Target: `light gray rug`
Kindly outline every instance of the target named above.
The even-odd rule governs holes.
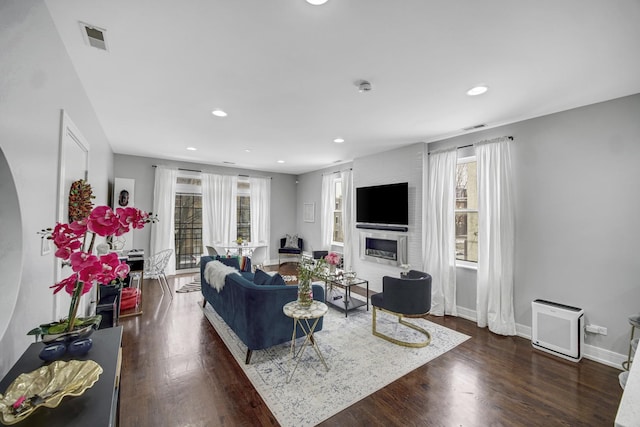
[[[373,336],[371,332],[371,311],[366,312],[364,307],[350,312],[348,318],[336,309],[330,308],[324,319],[323,329],[314,335],[329,368],[328,373],[311,347],[306,349],[290,382],[286,384],[286,377],[293,364],[289,363],[290,342],[262,350],[254,351],[250,365],[245,365],[246,347],[211,307],[208,303],[203,311],[280,424],[284,427],[291,426],[313,426],[327,419],[372,393],[466,341],[468,336],[423,319],[407,319],[429,330],[433,338],[429,346],[416,349],[399,346]],[[397,318],[378,311],[378,330],[409,340],[413,337],[420,339],[413,330],[397,324]],[[296,349],[302,344],[302,338],[296,341]]]

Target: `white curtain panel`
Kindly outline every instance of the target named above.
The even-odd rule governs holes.
[[[457,158],[457,150],[455,148],[431,153],[428,160],[428,172],[427,195],[423,198],[425,205],[423,209],[424,215],[423,221],[426,225],[423,229],[423,241],[426,245],[423,251],[425,271],[432,276],[432,299],[431,314],[439,316],[448,315],[457,316],[456,293],[455,248],[455,194]]]
[[[343,204],[342,217],[344,238],[343,261],[343,266],[348,269],[353,269],[354,253],[354,247],[353,228],[355,223],[354,212],[354,207],[353,196],[354,192],[353,187],[353,174],[351,170],[346,170],[341,172],[342,186]]]
[[[269,254],[270,232],[270,209],[271,187],[271,179],[262,177],[250,177],[250,189],[251,239],[253,243],[265,242],[267,254]]]
[[[229,244],[237,239],[237,176],[202,173],[202,220],[203,246],[215,246],[216,243]]]
[[[335,188],[333,184],[334,180],[334,174],[327,174],[322,176],[322,187],[320,216],[321,226],[321,240],[322,250],[330,250],[332,241],[333,221],[333,206],[335,198]]]
[[[502,335],[516,335],[513,301],[514,275],[514,247],[515,235],[514,202],[512,187],[511,140],[507,137],[478,143],[475,148],[478,174],[478,198],[479,238],[477,284],[477,323],[479,327],[488,326],[492,332]]]
[[[177,170],[168,168],[161,166],[156,167],[155,175],[153,199],[153,213],[157,215],[158,219],[157,223],[151,224],[150,255],[151,256],[165,249],[173,249],[171,257],[165,270],[165,275],[170,275],[175,274],[176,270],[175,253],[175,235],[174,231],[175,219],[175,198],[177,178]]]

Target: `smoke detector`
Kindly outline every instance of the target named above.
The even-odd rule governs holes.
[[[371,83],[365,80],[360,80],[357,84],[359,92],[363,93],[364,92],[368,92],[372,90],[372,86]]]

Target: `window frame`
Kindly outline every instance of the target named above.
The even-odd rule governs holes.
[[[189,171],[178,170],[177,179],[189,179],[200,180],[200,185],[194,184],[176,183],[176,191],[174,197],[177,203],[177,198],[186,195],[200,196],[200,202],[200,251],[197,253],[193,253],[190,255],[201,255],[202,239],[202,190],[201,177],[200,173]],[[197,263],[193,266],[183,267],[180,261],[180,255],[188,255],[186,254],[178,254],[178,234],[173,238],[176,240],[175,245],[176,250],[175,259],[176,264],[175,267],[177,272],[186,272],[197,268]],[[177,226],[179,224],[174,210],[174,221]],[[195,228],[191,228],[192,231],[197,229]]]
[[[476,194],[477,192],[477,159],[475,155],[468,155],[470,156],[461,157],[457,159],[456,166],[456,175],[457,171],[458,165],[468,163],[476,163]],[[478,261],[473,261],[461,259],[457,258],[457,253],[455,259],[456,266],[466,268],[473,269],[477,269]],[[455,216],[460,213],[466,213],[464,214],[475,213],[477,217],[479,215],[479,211],[477,207],[475,209],[465,208],[460,209],[455,206],[457,202],[457,194],[454,198],[454,225],[455,223]],[[456,237],[454,234],[454,248],[456,245],[455,241]],[[457,183],[456,184],[455,189],[457,193]]]
[[[332,191],[331,193],[333,197],[332,206],[333,206],[332,213],[332,219],[331,244],[334,246],[344,246],[344,225],[342,222],[344,202],[344,198],[343,183],[342,177],[336,176],[332,181]],[[343,240],[343,241],[338,241],[334,240],[335,234],[335,229],[336,223],[335,219],[338,212],[340,213],[340,222]],[[336,186],[339,182],[340,185],[341,201],[340,205],[342,209],[336,209],[337,201],[338,199],[337,195]]]
[[[252,241],[251,238],[251,185],[249,177],[239,176],[237,183],[237,193],[236,197],[237,204],[236,208],[237,212],[236,223],[236,234],[238,238],[241,237],[239,231],[241,222],[240,221],[240,213],[241,207],[240,198],[245,197],[248,199],[249,222],[245,225],[248,227],[249,233],[248,231],[249,237],[245,241]],[[240,188],[242,184],[247,184],[247,188]]]

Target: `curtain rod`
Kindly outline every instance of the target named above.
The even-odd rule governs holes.
[[[456,150],[472,147],[478,143],[472,143],[474,144],[463,145],[465,146],[456,147]],[[497,141],[497,139],[506,138],[513,141],[515,137],[511,136],[507,136],[503,137],[495,138]],[[428,152],[427,155],[430,155],[431,153],[432,152]],[[484,140],[482,141],[478,141],[480,142],[484,142]],[[490,140],[489,140],[487,141],[492,141]]]
[[[336,174],[347,171],[352,171],[352,168],[348,168],[346,169],[340,170],[332,172],[323,173],[322,176],[330,175],[335,174]]]
[[[473,144],[469,144],[464,146],[458,147],[456,148],[458,149],[462,149],[474,146],[475,144],[475,143]],[[503,137],[495,138],[497,140],[502,138],[506,138],[513,141],[514,139],[514,137],[512,136],[507,136]],[[479,142],[485,142],[483,141],[485,140],[481,141]],[[487,140],[490,141],[492,140]]]
[[[201,170],[190,169],[182,168],[177,168],[177,170],[182,171],[194,172],[201,173],[212,173],[210,172],[204,172]],[[267,178],[272,179],[272,177],[270,176],[258,176],[242,174],[237,174],[237,176],[242,177],[248,177]],[[236,175],[224,174],[220,173],[219,175],[231,176],[235,176]],[[159,166],[154,164],[155,165],[152,165],[153,168],[157,168]]]

